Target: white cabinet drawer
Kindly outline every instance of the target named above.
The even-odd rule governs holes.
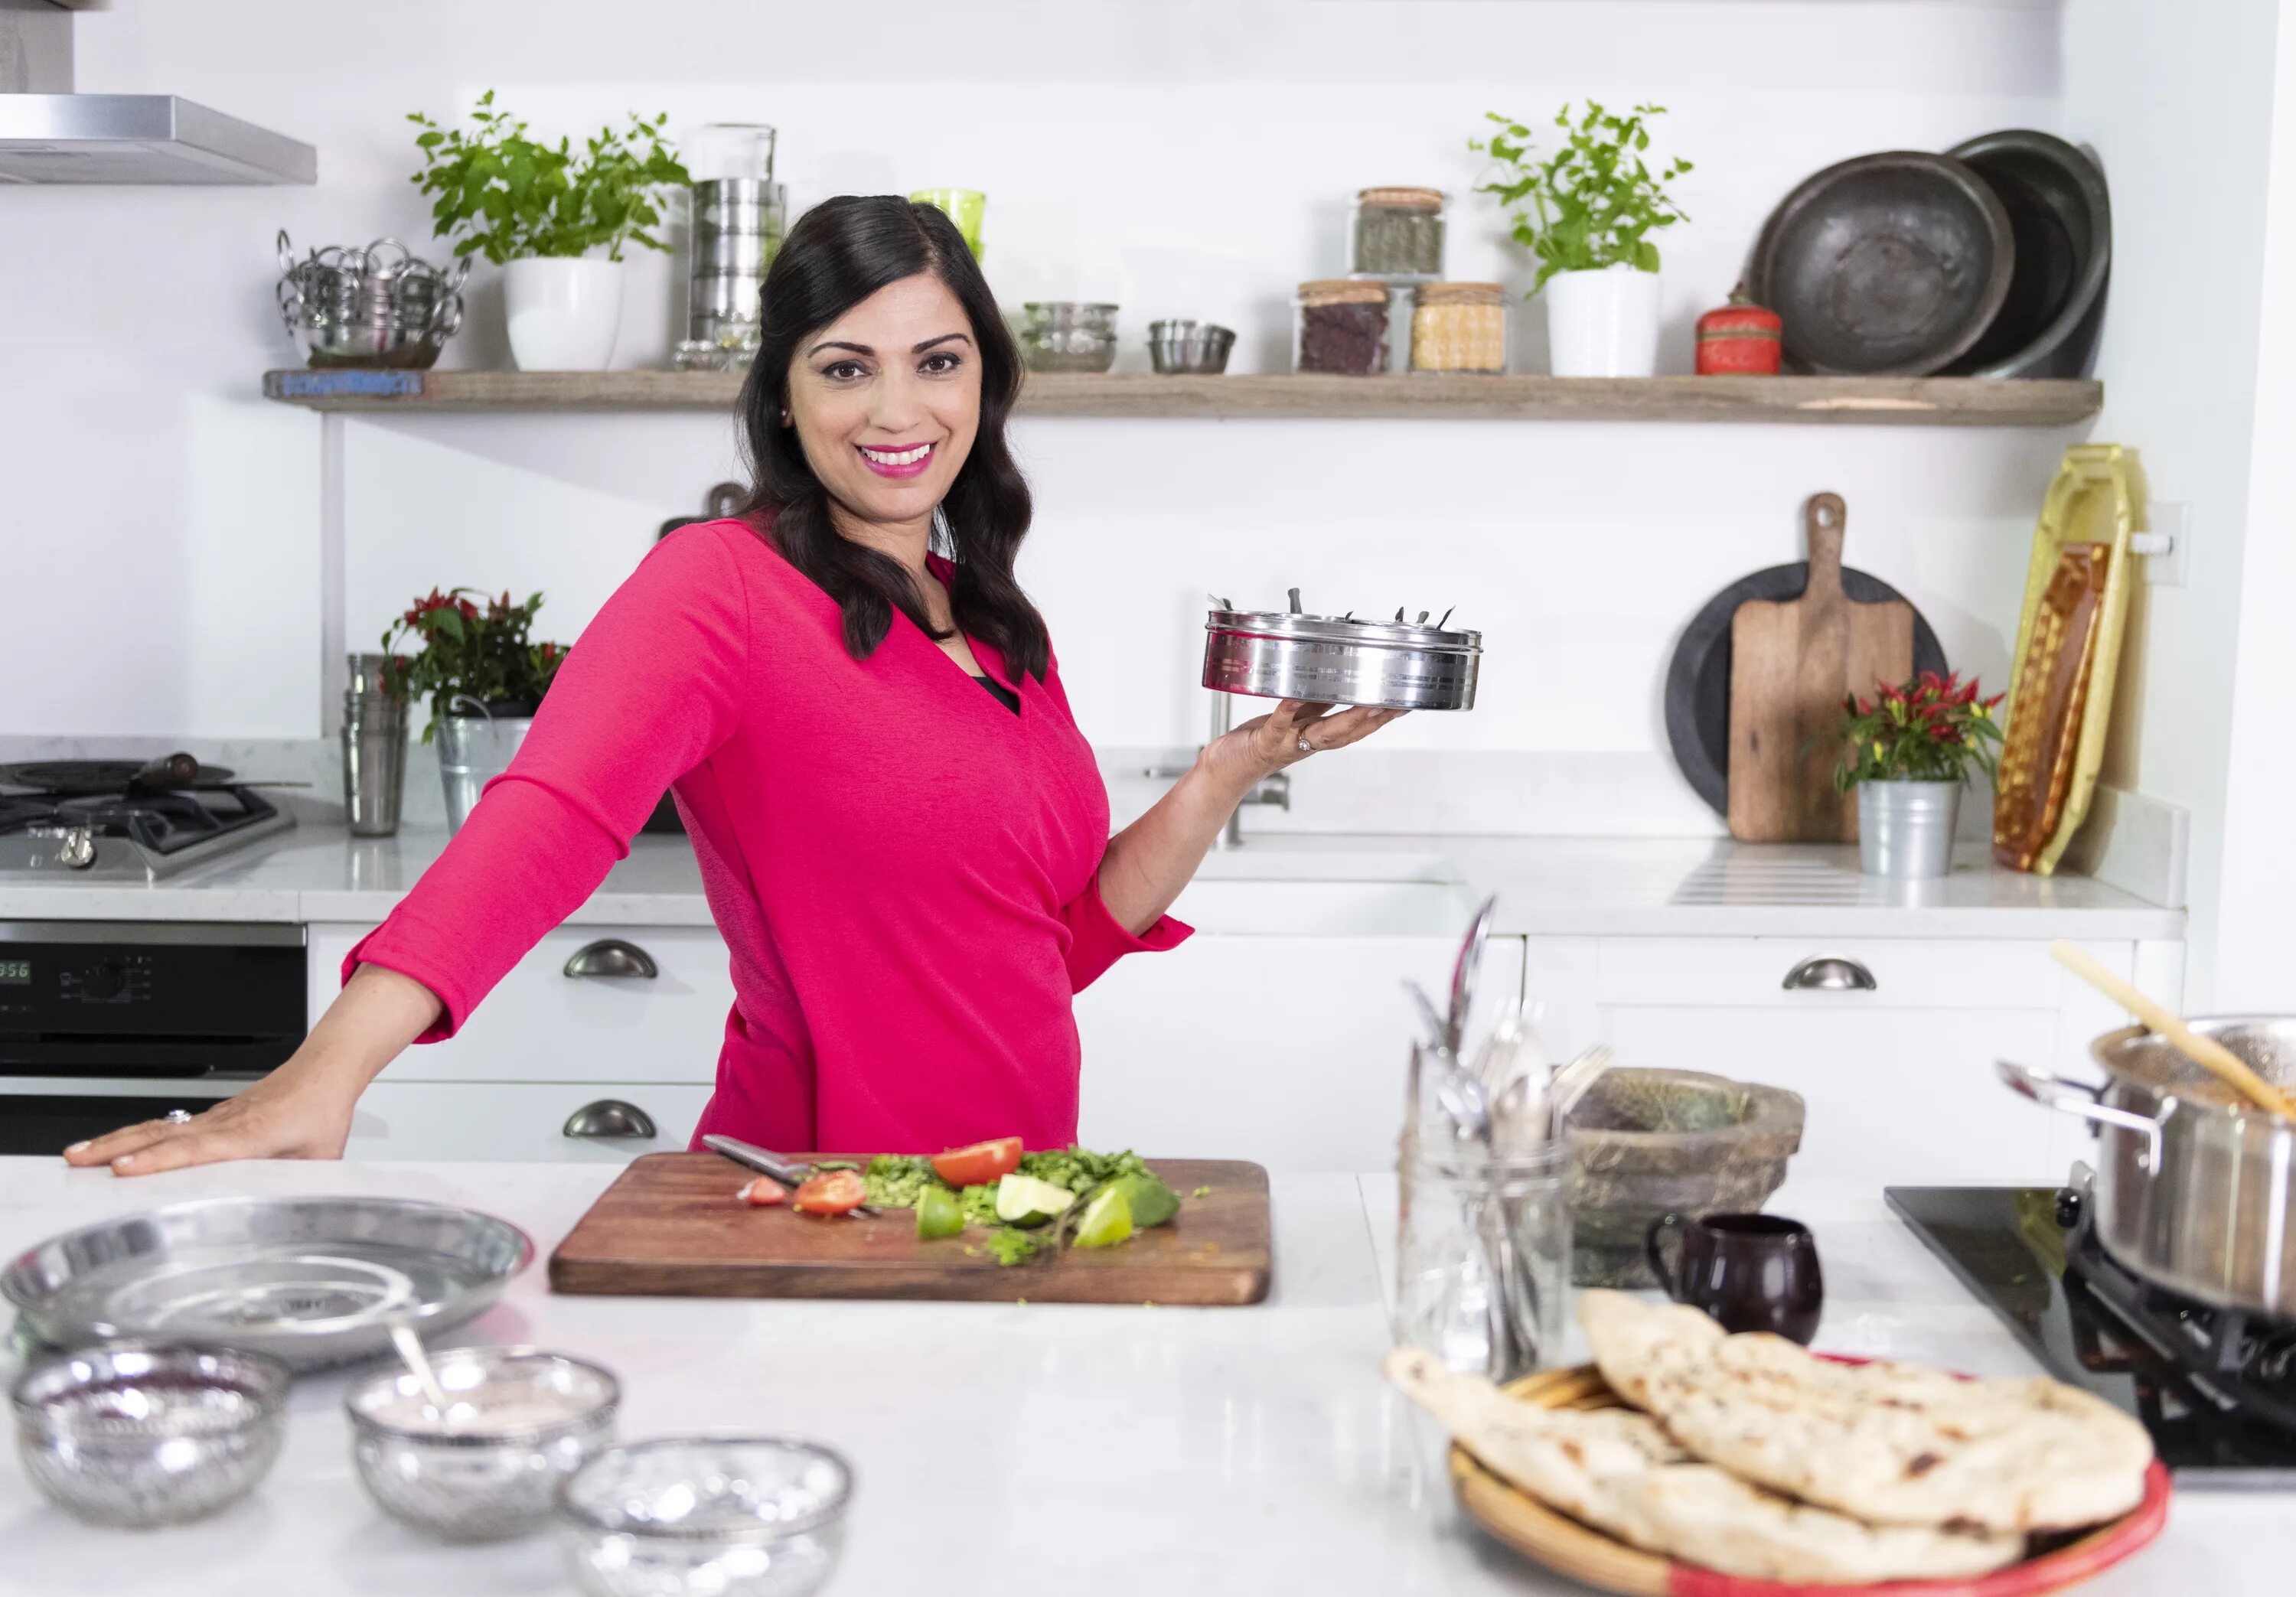
[[[1996,1078],[1995,1060],[2050,1058],[2061,1020],[2055,1010],[1926,1010],[1882,1015],[1836,1005],[1784,1012],[1685,1006],[1620,1008],[1607,1017],[1621,1064],[1704,1071],[1794,1090],[1806,1100],[1807,1118],[1801,1148],[1789,1167],[1788,1201],[1798,1184],[1816,1181],[1852,1183],[1871,1193],[1884,1185],[1997,1182],[2049,1184],[2063,1179],[2069,1162],[2052,1115],[2010,1093]]]
[[[712,1085],[733,995],[726,947],[712,928],[567,926],[549,932],[477,1008],[454,1039],[409,1049],[391,1068],[389,1079],[398,1082],[604,1082],[638,1080],[703,1085]],[[336,992],[341,962],[369,928],[324,924],[311,927],[312,1012],[316,1018]],[[567,976],[564,967],[580,951],[612,940],[643,952],[657,974]]]
[[[1605,938],[1599,944],[1596,980],[1599,1001],[1605,1004],[1805,1008],[1833,1003],[1888,1009],[2054,1008],[2061,1003],[2071,979],[2050,957],[2046,940]],[[1873,979],[1873,990],[1829,991],[1784,985],[1804,962],[1829,957],[1851,962]],[[2083,945],[2110,968],[2127,977],[2132,969],[2133,944],[2120,942]]]
[[[643,1153],[685,1150],[711,1092],[709,1086],[651,1083],[496,1084],[421,1082],[398,1079],[396,1066],[361,1096],[345,1157],[373,1159],[624,1162]],[[562,1127],[577,1110],[604,1099],[619,1100],[644,1112],[658,1129],[656,1138],[589,1139],[566,1136]]]

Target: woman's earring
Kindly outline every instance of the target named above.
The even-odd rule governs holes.
[[[785,409],[781,413],[781,424],[785,427],[791,426],[792,418],[790,412]]]

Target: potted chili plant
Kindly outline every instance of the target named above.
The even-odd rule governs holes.
[[[1838,791],[1857,790],[1861,867],[1868,874],[1901,879],[1933,878],[1948,875],[1962,788],[1975,771],[1994,775],[2003,733],[1996,712],[2005,695],[1980,698],[1979,683],[1925,671],[1902,685],[1880,684],[1874,698],[1845,700],[1844,758],[1833,774]]]
[[[522,603],[513,603],[507,590],[497,597],[461,587],[421,597],[382,635],[387,684],[395,695],[428,700],[432,713],[422,741],[437,741],[450,830],[459,830],[488,780],[508,766],[567,651],[561,643],[531,642],[529,635],[544,595],[537,592]],[[420,653],[400,653],[397,646],[411,636],[422,640]]]
[[[1562,150],[1543,160],[1537,156],[1531,128],[1499,113],[1486,113],[1496,130],[1469,147],[1491,158],[1492,175],[1476,189],[1513,208],[1512,233],[1539,263],[1532,293],[1546,292],[1552,373],[1558,376],[1649,376],[1654,373],[1658,339],[1660,252],[1654,234],[1686,218],[1666,188],[1693,168],[1678,157],[1654,172],[1644,157],[1651,143],[1648,119],[1664,113],[1664,107],[1640,103],[1620,116],[1589,100],[1579,112],[1566,102],[1553,119],[1564,136]]]

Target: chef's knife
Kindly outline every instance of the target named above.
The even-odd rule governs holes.
[[[808,1179],[809,1170],[775,1153],[734,1137],[710,1133],[701,1139],[707,1148],[793,1190]],[[880,1211],[866,1204],[857,1207],[852,1212],[868,1217],[876,1217]]]

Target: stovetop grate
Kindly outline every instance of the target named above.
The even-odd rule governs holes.
[[[2079,1192],[2042,1188],[1892,1188],[1883,1195],[1912,1231],[2054,1376],[2114,1403],[2145,1425],[2163,1462],[2185,1486],[2284,1488],[2296,1482],[2296,1326],[2206,1308],[2144,1282],[2117,1265],[2096,1241]]]

